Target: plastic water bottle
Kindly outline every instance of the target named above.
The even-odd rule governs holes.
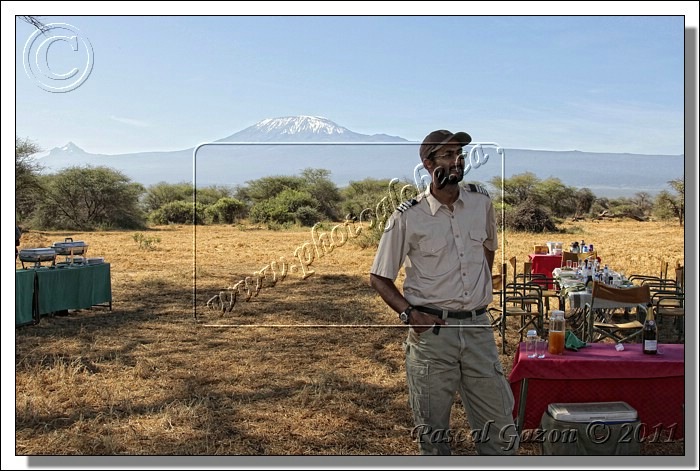
[[[528,358],[535,358],[537,355],[536,346],[537,348],[538,336],[536,330],[532,329],[533,330],[528,330],[526,338],[526,354]]]

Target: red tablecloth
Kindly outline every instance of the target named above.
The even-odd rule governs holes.
[[[555,268],[561,267],[562,259],[562,255],[529,254],[529,258],[532,263],[532,274],[543,274],[548,278],[552,278],[552,273]],[[545,289],[553,289],[552,283],[549,283]]]
[[[520,430],[538,428],[542,416],[550,403],[570,403],[624,401],[637,410],[641,426],[642,436],[653,435],[656,428],[661,434],[661,439],[672,440],[684,437],[684,403],[685,383],[684,344],[661,344],[657,355],[643,355],[641,344],[625,344],[625,351],[617,352],[611,343],[594,343],[576,352],[566,350],[563,355],[549,355],[542,359],[531,359],[526,357],[523,343],[519,347],[509,379],[515,399],[514,417],[518,417],[522,380],[527,379],[527,389],[524,423]]]

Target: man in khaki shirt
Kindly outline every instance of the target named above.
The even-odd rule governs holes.
[[[491,270],[498,241],[493,205],[486,191],[477,185],[460,185],[464,171],[462,147],[472,142],[468,133],[439,130],[431,133],[424,139],[419,152],[424,168],[433,176],[429,188],[412,200],[402,203],[387,221],[370,274],[370,283],[386,303],[399,314],[400,320],[410,326],[405,346],[408,389],[415,425],[412,436],[418,443],[421,454],[450,454],[450,443],[460,439],[474,440],[478,454],[515,454],[519,443],[512,416],[513,398],[510,386],[504,376],[486,309],[492,299]],[[469,433],[450,430],[450,414],[456,391],[460,392],[471,429]],[[406,274],[402,294],[394,283],[402,265]]]

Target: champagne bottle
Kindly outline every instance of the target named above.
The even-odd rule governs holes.
[[[656,354],[657,351],[658,332],[652,309],[648,309],[643,328],[643,354]]]

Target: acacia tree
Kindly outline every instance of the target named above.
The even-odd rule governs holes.
[[[381,179],[365,178],[364,180],[358,181],[351,181],[348,186],[341,190],[342,199],[341,210],[348,217],[359,217],[364,211],[368,210],[373,215],[378,203],[388,196],[392,190],[391,179]],[[403,182],[395,186],[399,191],[406,185],[411,183]],[[371,216],[365,215],[366,218]]]
[[[337,186],[330,179],[331,171],[324,169],[319,169],[307,168],[302,171],[301,176],[306,182],[305,190],[309,192],[314,197],[318,203],[318,210],[322,213],[329,219],[334,220],[338,220],[338,212],[337,208],[342,199],[341,194]]]
[[[93,230],[99,228],[141,228],[145,226],[145,218],[138,204],[139,198],[145,190],[141,184],[131,182],[128,177],[118,171],[105,167],[71,167],[49,176],[45,177],[44,187],[46,191],[46,197],[37,209],[37,221],[40,226],[47,228],[79,230]]]
[[[172,184],[164,182],[159,182],[148,187],[143,199],[143,207],[148,212],[154,211],[169,203],[177,201],[183,201],[192,202],[193,196],[193,184],[185,182]]]
[[[596,196],[590,189],[586,188],[581,188],[575,192],[574,196],[575,200],[575,213],[574,217],[581,217],[585,214],[589,213],[593,205],[596,201]]]
[[[548,178],[540,183],[537,187],[536,196],[536,201],[541,204],[549,208],[553,216],[560,217],[567,217],[571,212],[571,208],[576,206],[575,189],[574,189],[563,184],[559,178]]]
[[[631,204],[634,205],[641,214],[648,214],[652,210],[653,206],[653,200],[650,194],[646,192],[637,192],[631,200]]]
[[[307,221],[318,218],[333,220],[337,219],[337,208],[342,198],[341,193],[333,182],[329,178],[330,170],[306,168],[302,171],[301,176],[270,176],[247,182],[247,186],[238,186],[235,190],[233,197],[251,206],[251,217],[259,221],[270,219],[279,222],[288,222],[286,216],[279,220],[278,216],[269,216],[273,213],[277,214],[282,204],[289,203],[288,213],[293,214],[301,208],[296,207],[297,197],[292,198],[288,196],[303,193],[312,197],[313,203],[306,206],[314,210],[313,212],[306,211],[307,215],[302,218],[295,217],[291,219],[303,219]],[[285,197],[279,198],[284,193]]]
[[[19,221],[26,221],[29,217],[42,197],[43,189],[40,180],[40,173],[43,167],[36,162],[33,155],[41,151],[38,145],[27,138],[20,138],[16,136],[15,159],[15,204],[16,216]]]
[[[180,201],[185,202],[192,203],[195,191],[192,183],[187,182],[173,183],[160,182],[148,187],[145,194],[142,199],[142,204],[145,210],[150,213],[157,210],[167,204]],[[197,188],[196,193],[196,202],[204,206],[212,205],[221,199],[230,197],[232,192],[228,187],[212,185],[207,187]]]
[[[676,193],[675,195],[665,190],[659,193],[656,198],[654,207],[654,211],[657,216],[663,219],[673,217],[677,218],[681,227],[684,223],[684,213],[685,209],[684,202],[684,180],[680,178],[668,182]]]
[[[489,182],[498,191],[503,190],[503,203],[513,206],[523,203],[527,200],[532,201],[537,201],[538,197],[537,191],[540,180],[536,175],[530,172],[514,175],[512,177],[504,179],[497,177],[492,178]]]

